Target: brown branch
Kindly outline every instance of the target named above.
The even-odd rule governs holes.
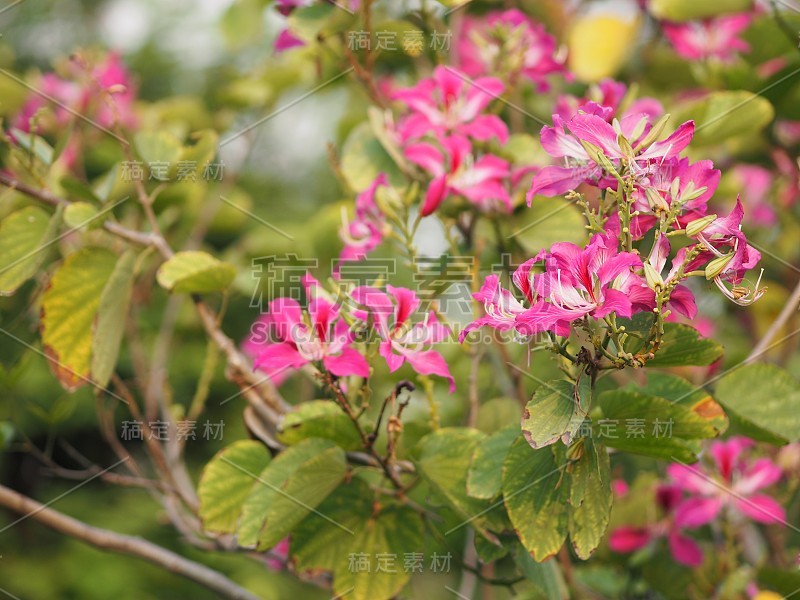
[[[138,537],[121,534],[89,525],[52,509],[7,487],[0,485],[0,504],[15,512],[35,520],[59,532],[84,542],[97,548],[140,558],[168,571],[182,576],[218,593],[223,597],[235,600],[258,600],[258,596],[241,587],[220,573],[206,566],[187,559],[171,551]]]

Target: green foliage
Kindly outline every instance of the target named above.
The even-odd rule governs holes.
[[[197,251],[185,251],[178,253],[161,265],[157,274],[158,283],[167,290],[180,293],[207,293],[225,290],[233,281],[236,276],[236,270],[235,266],[219,261],[208,253]]]
[[[14,294],[21,285],[36,273],[46,256],[46,250],[52,243],[60,226],[63,210],[59,209],[52,216],[40,208],[31,206],[15,212],[3,219],[0,225],[0,296]]]
[[[513,443],[503,463],[503,500],[513,527],[522,544],[538,563],[558,553],[567,535],[569,486],[564,477],[565,464],[559,461],[552,446],[533,450],[524,439],[520,438]]]
[[[127,317],[132,297],[134,278],[134,268],[137,255],[130,249],[119,258],[101,294],[97,315],[94,325],[91,372],[95,382],[102,387],[107,385],[115,369],[124,333],[125,321]]]
[[[543,383],[537,390],[526,406],[522,421],[522,432],[529,444],[534,448],[540,448],[554,443],[560,439],[566,444],[570,443],[581,426],[588,413],[591,402],[591,389],[588,377],[581,377],[579,383],[565,380],[559,380]]]
[[[569,514],[569,535],[574,549],[579,558],[586,560],[597,549],[608,527],[612,502],[611,475],[610,458],[603,444],[595,442],[590,438],[583,438],[581,450],[581,455],[572,466],[570,475],[571,479],[569,503],[571,508]]]
[[[260,550],[270,549],[288,535],[299,522],[328,496],[343,479],[347,467],[343,450],[328,440],[311,438],[289,448],[272,461],[259,473],[248,473],[257,484],[243,504],[237,535],[239,544],[244,547],[254,547]]]
[[[242,440],[228,446],[215,455],[203,470],[198,487],[198,497],[200,502],[199,515],[202,520],[204,529],[209,532],[231,534],[236,531],[244,503],[257,486],[262,484],[254,480],[252,474],[261,474],[270,461],[270,454],[261,442]]]
[[[306,439],[314,437],[329,439],[333,441],[345,450],[355,450],[361,448],[362,442],[357,430],[352,422],[343,412],[340,407],[330,400],[313,400],[299,405],[291,412],[287,413],[282,422],[278,435],[279,441],[285,444],[292,445]]]
[[[61,266],[55,272],[42,300],[41,326],[43,349],[50,359],[50,368],[64,387],[71,391],[90,382],[92,361],[93,330],[104,289],[115,268],[117,257],[111,250],[95,247],[87,247],[79,250],[67,257]]]
[[[755,363],[742,366],[724,375],[718,382],[715,395],[726,409],[735,414],[742,433],[756,439],[765,439],[771,442],[777,437],[785,441],[795,442],[800,440],[800,383],[784,369],[774,365]]]
[[[467,479],[467,492],[469,496],[482,499],[493,499],[500,494],[502,486],[502,466],[506,455],[512,444],[520,435],[519,425],[510,425],[498,431],[479,443],[473,453],[469,468]]]

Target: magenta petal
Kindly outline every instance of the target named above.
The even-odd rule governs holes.
[[[369,377],[369,365],[365,358],[359,352],[352,348],[345,347],[338,356],[326,356],[323,360],[325,367],[333,374],[339,377],[343,377],[353,375],[364,378]]]
[[[735,488],[737,492],[744,495],[748,495],[776,483],[782,477],[782,469],[777,465],[767,458],[762,458],[757,460],[749,466],[736,484]]]
[[[415,351],[405,350],[404,355],[414,370],[421,375],[438,375],[448,380],[450,384],[449,389],[452,394],[456,388],[454,379],[450,373],[449,368],[445,360],[439,352],[433,350],[421,351]]]
[[[652,539],[651,533],[645,527],[622,526],[611,532],[608,541],[609,548],[613,551],[619,553],[629,553],[640,549],[647,545]]]
[[[733,503],[739,511],[755,521],[766,524],[781,523],[786,523],[786,513],[784,508],[774,499],[764,494],[758,494],[745,498],[736,498]]]
[[[689,537],[676,532],[671,532],[668,536],[668,543],[672,554],[676,561],[687,566],[696,567],[700,566],[703,561],[703,556],[702,551],[695,541]]]
[[[576,188],[588,178],[591,174],[587,168],[551,166],[547,166],[542,169],[533,177],[531,189],[527,192],[527,203],[530,207],[534,195],[540,195],[550,197],[558,196]]]
[[[446,178],[444,175],[433,180],[427,189],[425,200],[420,212],[423,217],[432,214],[439,206],[446,197],[448,192],[448,186]]]
[[[678,506],[675,511],[675,525],[679,527],[694,528],[702,526],[714,520],[721,510],[722,504],[722,499],[718,497],[703,498],[703,497],[688,498]]]

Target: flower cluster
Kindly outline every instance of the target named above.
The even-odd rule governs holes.
[[[496,208],[511,210],[511,201],[506,181],[510,174],[510,166],[508,162],[492,154],[480,152],[473,142],[486,142],[493,139],[503,144],[508,140],[508,128],[498,116],[485,112],[490,103],[502,94],[505,86],[498,78],[486,77],[471,80],[464,74],[445,65],[436,68],[431,78],[421,80],[416,86],[395,92],[394,97],[411,111],[398,122],[397,133],[407,159],[425,171],[431,179],[421,210],[423,216],[431,215],[450,195],[461,195],[484,211]]]
[[[76,114],[83,115],[105,128],[119,124],[126,127],[133,127],[137,122],[133,107],[137,95],[130,75],[118,54],[109,53],[96,62],[90,62],[77,55],[66,67],[67,72],[63,77],[55,73],[44,74],[36,86],[39,93],[32,93],[21,110],[12,121],[12,127],[24,132],[30,132],[32,119],[36,118],[37,132],[47,126],[36,115],[44,108],[53,104],[45,99],[51,98],[58,103],[54,109],[54,121],[48,131],[62,127]]]
[[[548,33],[543,25],[534,21],[516,8],[504,11],[493,11],[480,18],[469,16],[464,18],[455,57],[457,66],[471,78],[492,74],[514,82],[521,74],[535,83],[539,91],[548,90],[547,76],[557,73],[566,73],[564,53],[559,51],[555,38]]]
[[[785,510],[776,500],[762,491],[778,482],[782,476],[782,469],[769,458],[751,459],[744,454],[755,445],[753,441],[743,437],[734,437],[724,441],[712,442],[708,448],[709,466],[698,466],[679,463],[671,464],[667,470],[670,481],[656,487],[657,504],[661,510],[662,518],[643,527],[623,526],[612,531],[609,540],[609,547],[616,552],[627,553],[641,549],[661,537],[667,538],[672,554],[677,562],[690,566],[699,566],[703,560],[703,554],[697,543],[684,533],[711,523],[723,516],[736,523],[749,520],[765,524],[786,522]]]
[[[243,349],[253,358],[255,368],[267,374],[275,384],[280,385],[291,373],[308,365],[324,370],[337,377],[370,377],[370,367],[359,342],[363,330],[370,330],[377,335],[379,354],[385,361],[391,373],[408,363],[417,374],[441,376],[449,382],[451,392],[455,390],[455,382],[443,357],[433,346],[449,337],[450,331],[431,310],[419,320],[414,318],[420,307],[420,300],[413,290],[388,286],[385,292],[375,287],[361,286],[351,291],[346,304],[338,303],[311,275],[305,275],[303,283],[308,300],[305,312],[295,299],[281,297],[271,301],[267,312],[253,326]]]

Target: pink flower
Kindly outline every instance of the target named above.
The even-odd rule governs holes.
[[[277,52],[283,52],[293,48],[305,46],[306,42],[296,36],[288,29],[283,29],[278,35],[275,41],[274,47]]]
[[[351,295],[356,303],[365,307],[367,311],[361,311],[356,315],[366,323],[371,315],[374,319],[374,325],[381,339],[379,354],[386,360],[390,372],[394,372],[406,362],[420,375],[437,375],[449,380],[451,393],[455,390],[455,383],[448,366],[442,355],[429,347],[444,340],[449,334],[449,329],[438,321],[432,310],[421,322],[412,323],[411,317],[418,310],[420,302],[414,291],[404,288],[386,287],[388,294],[374,287],[361,286],[354,289]]]
[[[676,205],[681,206],[681,213],[677,219],[679,226],[684,226],[689,222],[705,216],[707,211],[707,204],[715,192],[719,184],[721,172],[713,167],[711,160],[702,160],[691,164],[688,158],[672,158],[661,162],[651,164],[639,177],[633,195],[635,200],[634,209],[641,214],[632,218],[631,231],[634,239],[641,239],[657,222],[656,213]]]
[[[136,123],[136,117],[133,109],[136,93],[131,77],[118,54],[109,52],[99,63],[91,67],[75,61],[72,75],[76,81],[64,79],[50,72],[42,76],[37,88],[43,94],[61,103],[54,108],[57,126],[64,126],[77,112],[92,119],[104,127],[110,127],[118,123],[127,127],[133,127]],[[37,110],[52,103],[39,94],[34,94],[26,102],[21,111],[12,121],[14,127],[27,132],[30,125],[30,119]]]
[[[505,86],[498,78],[484,77],[471,81],[463,74],[449,67],[439,66],[434,71],[433,77],[422,80],[414,87],[398,90],[393,96],[413,111],[400,122],[398,128],[403,141],[422,138],[428,135],[439,137],[455,134],[471,137],[482,142],[494,138],[505,144],[508,138],[508,129],[504,122],[496,115],[481,114],[491,102],[502,94]]]
[[[504,11],[495,11],[481,17],[465,17],[456,48],[457,64],[469,77],[477,77],[489,74],[507,73],[512,80],[520,73],[536,83],[539,91],[545,91],[548,87],[546,76],[553,73],[565,72],[563,56],[557,56],[557,46],[555,38],[548,33],[543,25],[532,20],[519,10],[511,9]]]
[[[649,97],[639,98],[629,103],[625,111],[620,114],[619,110],[628,94],[627,84],[610,79],[605,79],[590,87],[587,97],[579,98],[568,95],[559,96],[555,105],[555,111],[565,122],[580,112],[598,115],[610,123],[614,117],[621,119],[630,115],[645,114],[652,120],[657,119],[664,114],[664,107],[657,99]]]
[[[418,165],[432,175],[433,179],[427,191],[421,212],[424,217],[433,213],[446,198],[452,194],[461,195],[484,211],[488,211],[502,205],[509,213],[511,209],[511,200],[503,180],[510,175],[508,162],[493,155],[486,154],[475,160],[472,154],[472,146],[464,136],[452,136],[442,140],[442,150],[430,143],[425,142],[409,145],[405,150],[405,154],[409,161]]]
[[[773,206],[769,203],[768,198],[772,187],[773,175],[769,170],[758,165],[742,164],[735,166],[731,171],[734,177],[742,188],[750,209],[749,221],[755,225],[766,227],[772,227],[778,223],[777,214]]]
[[[741,229],[741,224],[744,214],[744,207],[737,196],[736,206],[727,217],[717,218],[695,236],[714,257],[721,259],[728,257],[728,261],[715,278],[715,282],[725,295],[736,301],[741,299],[732,296],[721,281],[728,281],[736,285],[741,282],[746,272],[756,267],[761,258],[760,252],[748,244],[745,236]],[[763,295],[763,290],[759,291],[756,283],[755,296],[748,303],[755,301]]]
[[[290,546],[290,538],[287,537],[280,541],[271,549],[270,549],[266,558],[266,565],[270,570],[278,572],[284,570],[288,558]]]
[[[610,233],[605,235],[596,234],[584,249],[567,242],[554,244],[550,251],[543,251],[519,267],[514,275],[514,283],[522,292],[529,305],[527,309],[508,291],[500,287],[497,275],[487,277],[479,293],[474,295],[476,300],[483,302],[486,315],[470,323],[461,334],[462,341],[470,331],[486,325],[501,331],[514,329],[524,335],[532,335],[550,330],[561,336],[569,336],[571,322],[586,316],[601,318],[613,312],[629,318],[634,310],[633,300],[625,287],[630,284],[631,267],[642,267],[641,260],[636,254],[618,251],[618,238]],[[538,274],[531,273],[534,263],[544,260],[545,272]]]
[[[580,113],[565,122],[559,115],[553,115],[554,126],[541,128],[541,144],[547,153],[566,162],[568,166],[546,166],[534,178],[527,197],[529,206],[534,195],[558,196],[585,182],[602,187],[614,187],[616,182],[589,154],[581,142],[587,142],[595,146],[613,163],[617,163],[622,159],[629,161],[631,168],[637,175],[645,176],[653,165],[678,156],[691,140],[694,134],[694,121],[686,121],[664,140],[654,142],[647,147],[639,148],[629,157],[617,141],[620,134],[627,138],[634,148],[650,129],[649,118],[646,114],[628,115],[613,125],[597,114]]]
[[[306,275],[303,282],[309,300],[305,316],[297,300],[289,298],[278,298],[270,302],[268,311],[253,327],[244,348],[254,359],[254,368],[265,372],[277,386],[293,371],[311,363],[320,363],[334,375],[341,377],[353,375],[360,377],[369,377],[369,366],[365,358],[352,347],[353,339],[348,323],[339,316],[339,308],[329,297],[313,277]]]
[[[355,203],[355,218],[348,223],[346,218],[340,231],[340,236],[345,244],[339,259],[348,261],[362,260],[382,242],[384,236],[385,218],[378,206],[375,198],[378,188],[388,186],[388,177],[382,172],[374,181],[369,188],[357,196]]]
[[[731,62],[735,57],[737,52],[745,52],[749,51],[749,45],[737,36],[749,27],[751,16],[746,13],[723,16],[703,21],[696,21],[684,23],[663,23],[662,27],[665,35],[679,55],[690,60],[702,60],[712,58],[725,62]]]
[[[634,253],[618,252],[618,238],[612,234],[595,234],[585,249],[568,242],[555,243],[549,251],[542,251],[533,260],[545,260],[545,272],[533,277],[533,288],[538,300],[518,318],[518,326],[524,333],[533,334],[549,330],[563,336],[569,335],[570,323],[585,316],[603,318],[613,312],[623,317],[631,317],[633,309],[631,298],[622,291],[612,285],[619,277],[629,273],[631,267],[642,267],[641,259]]]
[[[682,496],[681,489],[672,485],[659,485],[656,489],[656,503],[661,509],[663,516],[659,521],[646,526],[637,527],[633,526],[623,526],[612,531],[609,537],[609,546],[612,551],[620,553],[630,553],[641,549],[659,539],[666,538],[673,558],[678,562],[687,566],[696,567],[702,565],[703,557],[701,549],[694,540],[681,532],[680,528],[675,526],[673,515],[676,506],[680,501]]]
[[[691,495],[676,508],[675,524],[681,527],[696,528],[711,522],[725,509],[740,518],[748,518],[761,523],[781,523],[786,521],[785,509],[771,497],[759,492],[777,482],[782,476],[782,470],[768,458],[749,460],[742,456],[744,452],[753,446],[753,441],[743,437],[735,437],[725,441],[713,442],[709,448],[709,454],[713,462],[713,471],[702,465],[692,466],[681,464],[673,464],[668,467],[668,474],[678,487]]]

